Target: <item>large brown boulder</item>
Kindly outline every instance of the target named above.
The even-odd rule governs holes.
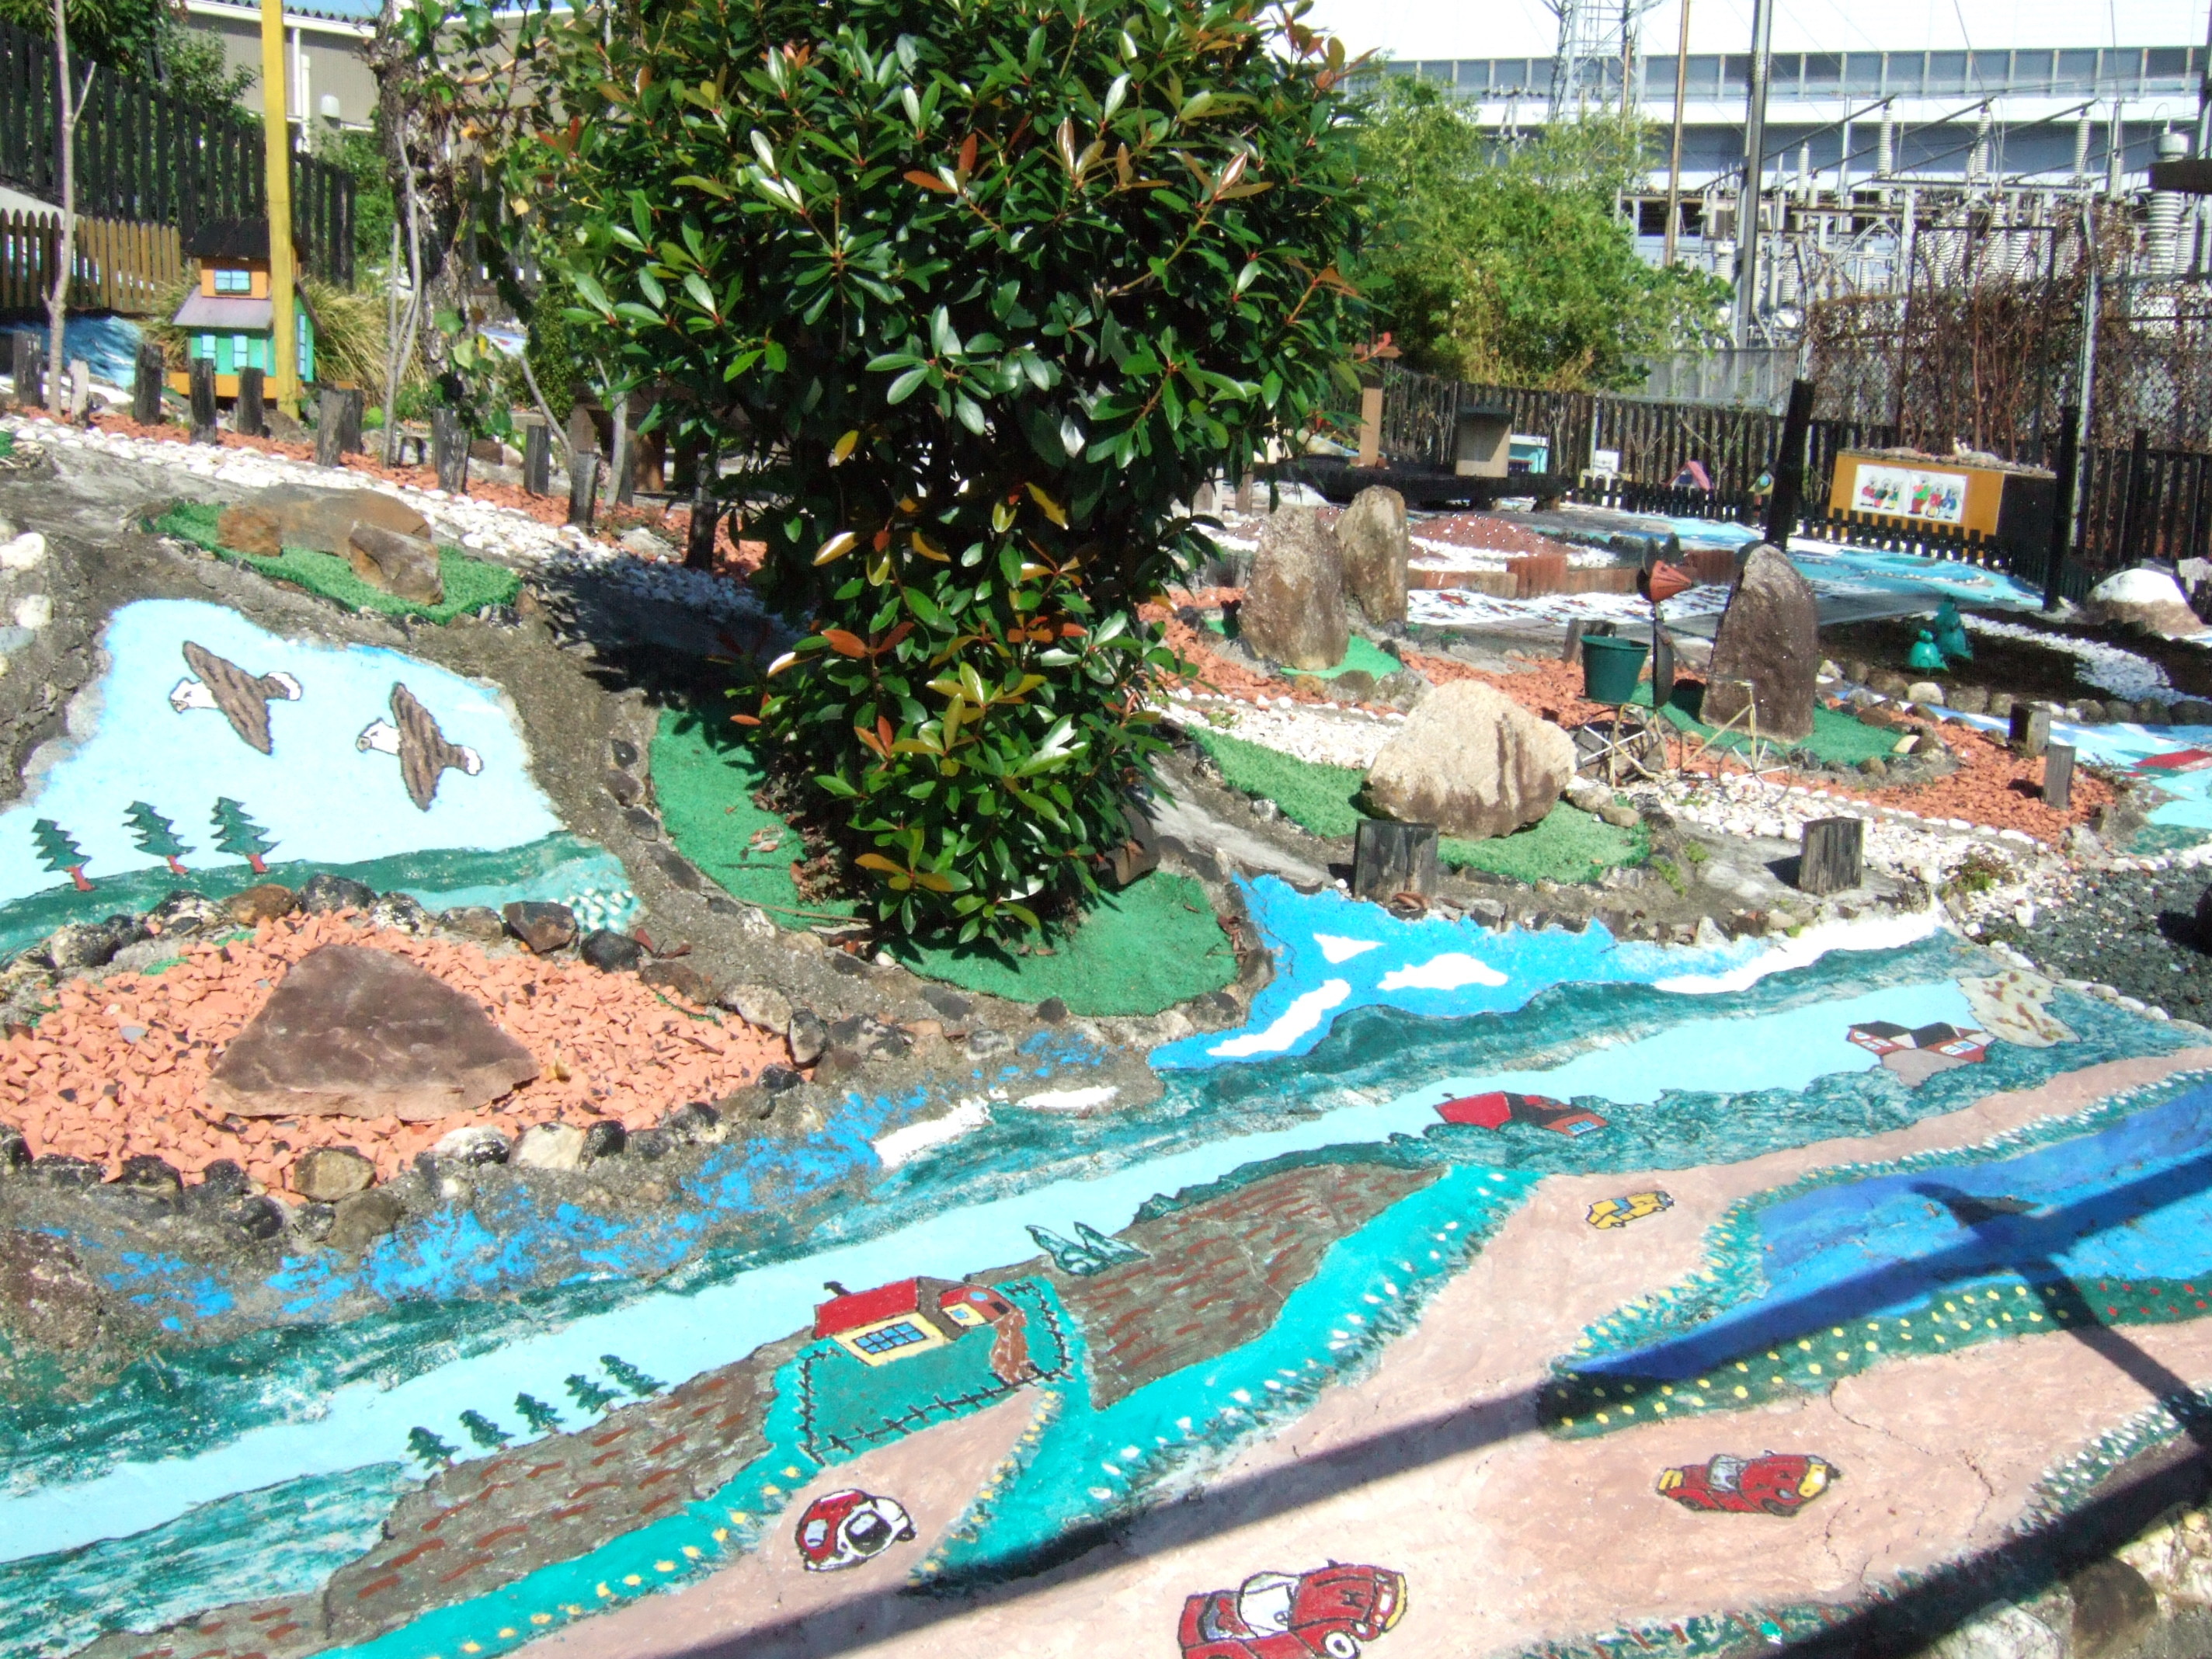
[[[1240,611],[1240,638],[1256,654],[1295,670],[1316,671],[1334,668],[1343,660],[1350,638],[1345,609],[1341,551],[1335,537],[1322,526],[1314,509],[1291,507],[1270,514],[1261,531],[1253,570]]]
[[[1435,823],[1445,836],[1475,840],[1503,836],[1540,820],[1551,811],[1575,773],[1573,743],[1561,728],[1526,711],[1518,703],[1478,681],[1456,681],[1435,688],[1377,756],[1366,782],[1368,798],[1379,811],[1400,821]]]
[[[375,489],[325,490],[280,486],[260,491],[247,501],[226,508],[219,517],[216,535],[222,545],[240,553],[274,557],[286,546],[346,556],[348,534],[356,524],[371,525],[409,537],[428,538],[432,531],[422,515],[396,497]]]
[[[2203,632],[2206,624],[2193,611],[2178,581],[2162,571],[2138,568],[2119,571],[2099,582],[2089,592],[2085,608],[2092,621],[2124,625],[2134,624],[2169,637],[2192,635]]]
[[[1345,589],[1371,623],[1401,623],[1406,619],[1410,544],[1405,501],[1399,493],[1384,486],[1370,486],[1359,493],[1337,522],[1334,532],[1341,549]]]
[[[249,1116],[337,1115],[425,1121],[481,1109],[539,1075],[539,1066],[528,1050],[497,1026],[478,1003],[416,965],[390,952],[354,945],[327,945],[307,955],[288,972],[261,1012],[228,1045],[206,1087],[207,1098],[218,1110]]]
[[[1707,672],[1701,719],[1717,726],[1741,717],[1747,704],[1755,704],[1759,736],[1795,741],[1811,735],[1820,657],[1816,602],[1809,586],[1784,554],[1769,544],[1752,548],[1717,629]]]

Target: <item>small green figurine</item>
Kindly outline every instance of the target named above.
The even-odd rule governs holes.
[[[1945,657],[1935,641],[1932,633],[1928,629],[1919,630],[1917,640],[1909,652],[1908,665],[1915,670],[1941,672],[1947,666]]]
[[[1935,619],[1935,644],[1948,660],[1971,661],[1974,654],[1956,604],[1948,597],[1942,601]]]

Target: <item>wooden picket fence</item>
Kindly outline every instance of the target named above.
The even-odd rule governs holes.
[[[179,232],[175,226],[80,217],[74,241],[70,302],[72,308],[109,311],[139,316],[152,314],[185,272]],[[59,252],[61,222],[58,213],[0,212],[0,313],[43,312]]]

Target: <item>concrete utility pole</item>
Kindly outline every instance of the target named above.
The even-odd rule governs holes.
[[[292,230],[289,121],[286,104],[287,73],[283,0],[261,0],[262,88],[264,106],[265,190],[268,214],[271,320],[270,376],[275,401],[289,417],[299,415],[298,348],[295,303],[295,275]]]
[[[1675,263],[1680,214],[1681,156],[1684,129],[1686,67],[1690,36],[1691,0],[1681,0],[1674,85],[1663,264],[1669,268]]]
[[[1753,0],[1753,48],[1748,90],[1743,174],[1737,217],[1737,244],[1735,344],[1750,345],[1757,310],[1757,270],[1760,234],[1760,194],[1764,167],[1764,125],[1767,104],[1774,0]]]

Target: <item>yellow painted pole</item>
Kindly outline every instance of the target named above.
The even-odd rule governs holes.
[[[272,401],[289,416],[298,416],[300,393],[295,303],[295,275],[293,246],[286,65],[283,0],[261,0],[262,83],[265,153],[265,185],[270,234],[270,289],[271,307],[271,371],[268,379]]]

